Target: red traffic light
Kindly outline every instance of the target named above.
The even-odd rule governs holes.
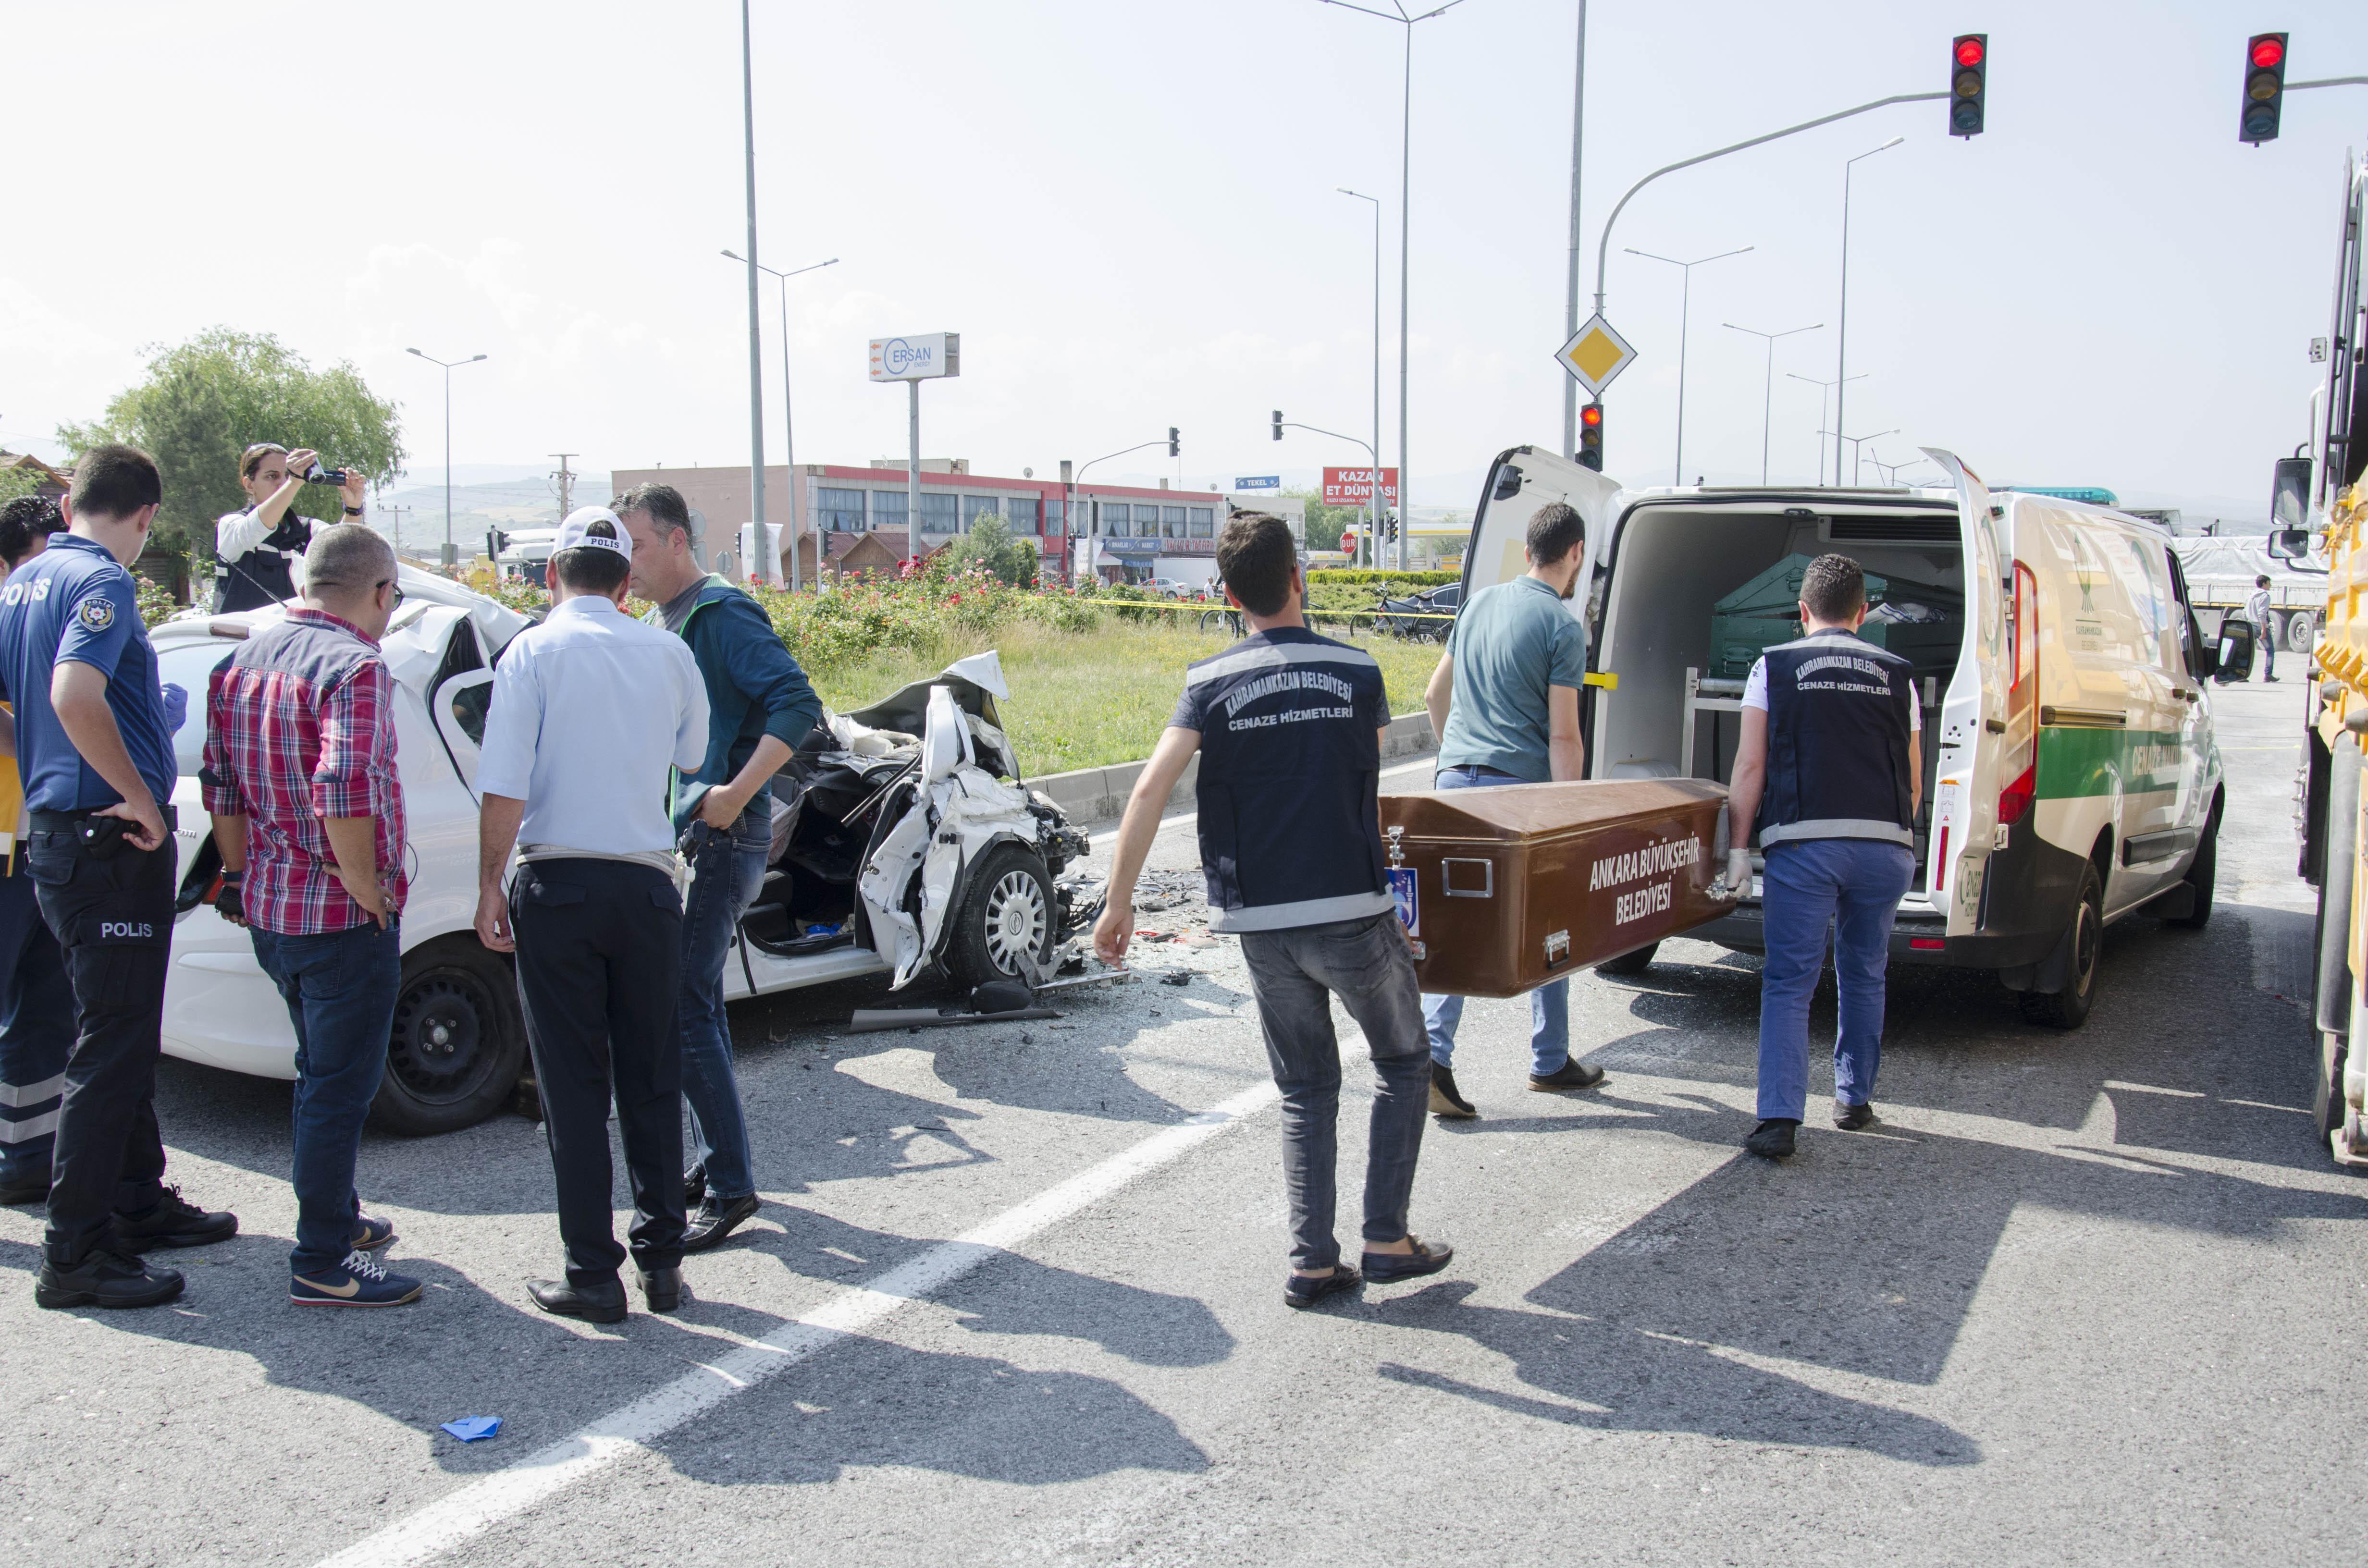
[[[1954,59],[1959,66],[1970,67],[1981,64],[1986,55],[1986,45],[1983,38],[1978,36],[1967,36],[1957,40],[1954,48]]]
[[[1591,427],[1600,426],[1602,422],[1603,413],[1600,405],[1589,404],[1583,407],[1580,412],[1580,421],[1582,425]]]
[[[2249,52],[2250,63],[2257,68],[2269,68],[2278,66],[2284,59],[2285,46],[2283,40],[2274,35],[2266,35],[2253,40]]]

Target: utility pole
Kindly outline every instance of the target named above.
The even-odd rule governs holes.
[[[1577,335],[1579,324],[1579,301],[1581,288],[1581,179],[1583,134],[1584,70],[1586,38],[1586,0],[1577,0],[1577,38],[1575,79],[1569,214],[1569,235],[1565,342]],[[1577,461],[1578,388],[1575,380],[1564,377],[1564,456]]]
[[[554,453],[561,465],[558,472],[551,476],[558,484],[559,510],[563,521],[573,511],[572,497],[573,482],[577,476],[569,470],[568,460],[578,453]]]
[[[752,506],[752,559],[746,573],[751,580],[762,583],[770,581],[768,538],[767,533],[761,399],[761,356],[757,210],[753,120],[753,76],[748,0],[743,0],[744,122],[747,243],[747,308],[749,340]],[[915,421],[917,429],[916,393]]]

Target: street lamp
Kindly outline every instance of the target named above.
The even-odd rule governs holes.
[[[1686,373],[1686,341],[1690,311],[1690,289],[1691,270],[1694,267],[1748,252],[1757,247],[1747,246],[1691,262],[1680,261],[1623,246],[1629,254],[1679,267],[1683,276],[1681,286],[1681,320],[1677,423],[1677,449],[1673,470],[1673,485],[1682,485],[1682,437],[1684,394]]]
[[[1839,450],[1839,442],[1846,440],[1851,444],[1852,457],[1851,483],[1854,487],[1858,482],[1858,455],[1863,443],[1887,436],[1901,433],[1896,428],[1854,437],[1841,435],[1838,429],[1831,432],[1820,430],[1820,435],[1832,434],[1837,437],[1837,454]],[[1838,467],[1837,475],[1837,487],[1840,483]]]
[[[1068,516],[1064,523],[1074,534],[1076,528],[1075,507],[1076,502],[1075,490],[1081,486],[1086,472],[1100,462],[1154,447],[1161,447],[1168,444],[1169,437],[1163,437],[1090,460],[1077,468],[1068,479],[1069,494],[1067,504]]]
[[[1850,379],[1847,368],[1847,313],[1848,247],[1850,175],[1855,163],[1901,144],[1903,137],[1894,137],[1891,141],[1845,162],[1845,196],[1842,213],[1839,324],[1838,330],[1838,377],[1833,429],[1836,435],[1836,474],[1839,486],[1840,469],[1840,431],[1845,427],[1844,408],[1847,380]]]
[[[1408,295],[1410,241],[1410,185],[1411,51],[1414,25],[1448,12],[1463,0],[1449,0],[1422,14],[1408,16],[1401,0],[1390,0],[1393,10],[1386,12],[1340,0],[1322,2],[1402,25],[1406,40],[1402,116],[1400,403],[1400,513],[1403,520],[1410,510],[1409,468],[1406,449],[1408,428]],[[1406,567],[1406,528],[1400,528],[1398,566]],[[1379,452],[1374,453],[1375,486],[1379,485]]]
[[[1825,483],[1824,456],[1822,440],[1827,432],[1827,411],[1832,390],[1840,383],[1801,375],[1796,372],[1788,372],[1788,379],[1800,380],[1821,388],[1820,415],[1816,434],[1819,438],[1818,446],[1816,483],[1821,485]],[[1866,379],[1870,373],[1861,373],[1849,379]],[[1836,471],[1835,484],[1839,484],[1839,462]]]
[[[1780,338],[1808,331],[1822,329],[1822,324],[1771,333],[1723,322],[1724,326],[1764,338],[1766,351],[1766,373],[1764,379],[1763,411],[1763,486],[1769,483],[1770,428],[1772,411],[1772,358],[1773,343]]]
[[[450,394],[450,370],[457,366],[485,360],[487,356],[481,353],[465,359],[448,362],[426,355],[416,347],[409,347],[407,352],[442,369],[444,372],[446,476],[445,540],[442,555],[442,564],[449,568],[457,564],[457,553],[452,535],[452,488]]]
[[[797,511],[797,483],[794,470],[793,438],[789,364],[790,319],[787,312],[786,283],[790,277],[837,264],[839,257],[784,272],[744,257],[727,248],[720,254],[775,277],[780,283],[781,350],[784,382],[784,455],[791,490],[789,523],[786,531],[791,541],[787,567],[791,592],[799,591],[800,582],[796,529]],[[817,533],[818,551],[821,539]]]
[[[1373,428],[1372,449],[1378,449],[1381,440],[1381,348],[1382,267],[1381,233],[1382,207],[1378,199],[1344,187],[1336,187],[1340,193],[1371,202],[1373,207],[1374,234]],[[1369,506],[1374,551],[1378,552],[1381,531],[1381,480],[1377,458]],[[1402,491],[1401,510],[1405,498]]]

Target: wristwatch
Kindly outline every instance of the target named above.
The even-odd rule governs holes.
[[[345,516],[354,517],[359,517],[364,516],[364,508],[360,506],[346,506],[342,508]]]

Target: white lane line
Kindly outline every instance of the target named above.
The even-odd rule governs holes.
[[[1245,1091],[1108,1159],[973,1229],[864,1283],[844,1288],[811,1312],[615,1411],[501,1471],[472,1483],[322,1562],[320,1568],[389,1568],[423,1562],[540,1504],[617,1461],[641,1452],[679,1426],[940,1289],[1275,1103],[1280,1094],[1269,1082]]]

